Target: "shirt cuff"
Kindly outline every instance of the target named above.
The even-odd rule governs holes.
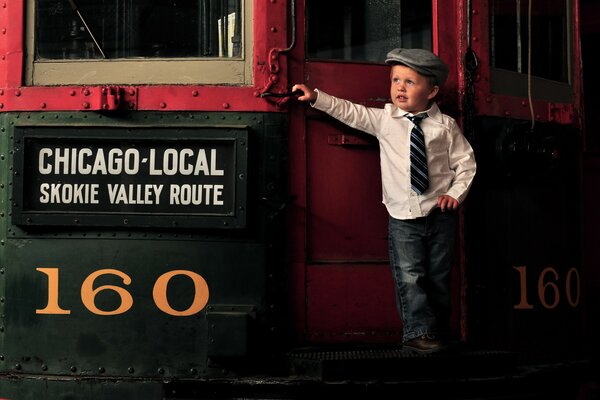
[[[331,96],[317,89],[313,89],[315,90],[313,91],[317,93],[317,98],[314,102],[310,103],[311,106],[319,110],[323,110],[329,108],[331,104]]]

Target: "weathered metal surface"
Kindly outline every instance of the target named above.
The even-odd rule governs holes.
[[[279,111],[279,106],[259,97],[266,84],[273,91],[287,91],[287,55],[282,53],[277,58],[277,71],[272,71],[272,49],[282,49],[288,46],[287,25],[288,5],[286,1],[270,1],[254,0],[252,24],[255,37],[247,39],[247,45],[253,48],[254,59],[247,60],[253,73],[253,86],[175,85],[147,85],[127,86],[117,92],[115,86],[83,86],[79,85],[57,86],[24,86],[23,69],[25,61],[24,40],[26,4],[25,0],[9,0],[0,5],[0,111],[28,111],[109,110],[128,109],[170,111],[179,110],[202,111],[259,111],[268,112]],[[117,94],[120,98],[119,105],[115,103]]]
[[[0,139],[1,187],[0,306],[2,310],[0,353],[0,368],[3,373],[71,377],[189,378],[221,375],[250,353],[267,352],[278,342],[271,337],[277,331],[275,314],[281,307],[274,293],[281,271],[281,219],[262,199],[285,199],[285,145],[283,119],[279,114],[129,114],[114,118],[65,113],[47,114],[3,114]],[[229,127],[241,124],[247,127],[247,187],[236,195],[244,199],[248,214],[246,225],[232,230],[197,228],[134,228],[108,224],[101,227],[76,227],[64,225],[17,226],[12,219],[15,172],[15,126],[21,125],[63,128],[66,140],[72,126],[95,129],[97,133],[112,127],[146,128],[160,126],[165,138],[182,130],[206,127],[226,138]],[[240,320],[248,321],[246,332],[236,332],[234,339],[241,342],[252,336],[248,347],[231,354],[237,356],[218,367],[211,366],[208,360],[209,327],[206,310],[218,311],[226,306],[235,308],[244,303],[252,311]],[[152,134],[146,140],[164,140]],[[109,210],[108,218],[119,210]]]

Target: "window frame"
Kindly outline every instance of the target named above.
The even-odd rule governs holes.
[[[573,9],[573,0],[566,0],[565,9],[566,15],[566,31],[567,35],[566,40],[567,64],[567,82],[558,81],[531,75],[531,84],[534,89],[532,94],[533,98],[540,100],[558,103],[572,103],[574,99],[573,78],[573,59],[574,43],[573,20],[574,16]],[[518,72],[490,66],[490,88],[492,93],[526,98],[528,95],[526,90],[528,77],[527,72]],[[492,51],[491,42],[488,50]]]
[[[124,84],[134,85],[145,84],[155,85],[160,84],[220,84],[249,86],[253,84],[253,39],[254,1],[242,0],[243,25],[242,46],[243,57],[231,58],[167,58],[123,59],[105,60],[101,59],[87,60],[35,60],[35,0],[26,0],[25,55],[24,82],[26,86],[87,85]]]

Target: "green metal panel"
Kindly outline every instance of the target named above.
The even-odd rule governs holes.
[[[0,310],[0,373],[21,377],[20,386],[28,387],[29,375],[66,377],[70,380],[119,378],[126,379],[206,378],[228,375],[238,362],[247,364],[249,357],[273,350],[273,325],[277,323],[271,310],[278,310],[275,279],[282,274],[282,220],[275,209],[285,198],[286,133],[284,115],[249,113],[134,113],[119,115],[88,113],[22,113],[0,115]],[[20,144],[15,142],[15,127],[38,127],[95,127],[159,127],[168,134],[184,127],[210,127],[215,133],[236,126],[245,126],[248,132],[248,172],[246,192],[238,194],[246,199],[245,227],[237,229],[199,228],[135,228],[119,226],[74,227],[65,225],[39,226],[14,225],[11,219],[14,181],[13,155]],[[209,347],[210,336],[225,332],[229,335]],[[0,397],[16,384],[0,381]],[[209,353],[227,356],[225,360],[209,360]],[[199,312],[195,308],[207,294],[208,302]],[[190,316],[172,315],[190,310]],[[224,343],[236,344],[228,350],[223,347]],[[116,315],[101,315],[117,310]]]
[[[88,378],[84,379],[65,379],[57,377],[43,377],[24,376],[19,378],[5,379],[0,379],[0,395],[7,399],[14,400],[75,400],[82,399],[105,400],[128,399],[165,399],[164,383],[157,380],[116,380]]]

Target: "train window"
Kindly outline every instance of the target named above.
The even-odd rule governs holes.
[[[527,75],[529,70],[529,59],[531,58],[531,76],[537,78],[537,97],[552,101],[567,101],[570,96],[570,78],[571,26],[571,0],[547,0],[543,2],[533,2],[529,19],[529,0],[492,0],[490,7],[490,55],[492,71],[492,87],[496,92],[519,95],[522,93],[513,93],[518,85],[522,87],[523,77]],[[531,34],[531,54],[529,54],[529,38]]]
[[[415,47],[432,49],[432,7],[430,1],[412,2],[403,8],[401,0],[352,0],[327,2],[320,0],[306,0],[307,26],[307,58],[316,59],[332,59],[350,61],[382,62],[389,50],[398,47]]]
[[[232,0],[51,0],[28,0],[28,56],[27,83],[40,85],[77,83],[90,84],[117,83],[206,83],[251,84],[251,46],[245,46],[243,38],[251,37],[252,1]]]

